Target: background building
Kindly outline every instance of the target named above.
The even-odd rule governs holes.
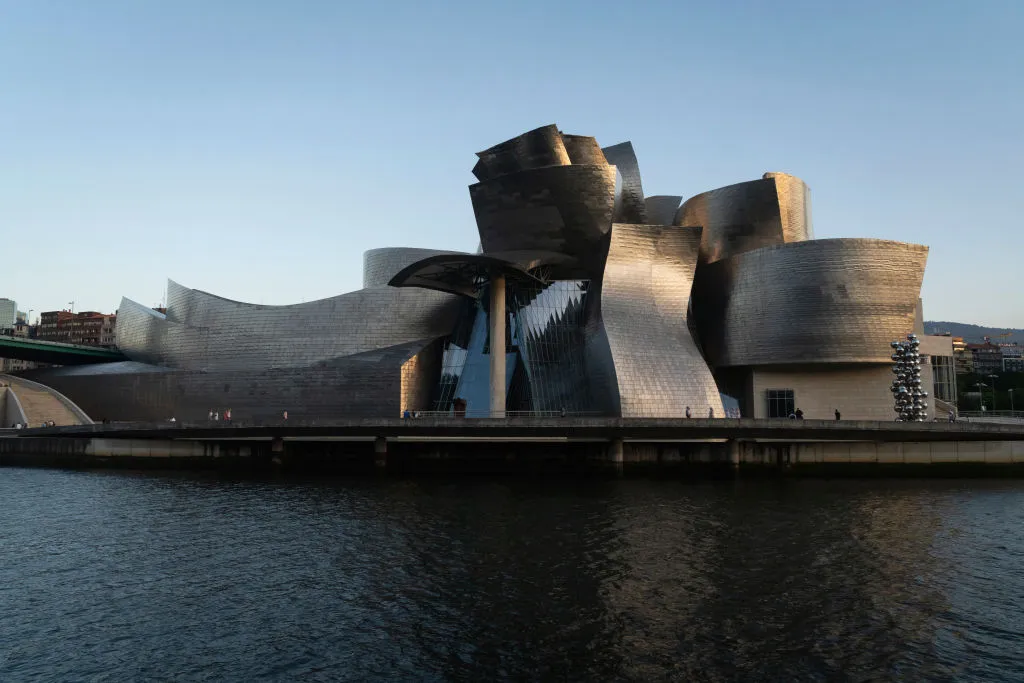
[[[112,348],[116,347],[116,314],[104,314],[92,311],[73,313],[69,311],[51,311],[41,313],[37,336],[40,340]]]
[[[15,301],[4,298],[0,298],[0,331],[6,331],[11,329],[16,321],[17,311],[17,305]]]

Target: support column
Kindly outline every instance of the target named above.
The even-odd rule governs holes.
[[[374,462],[375,468],[379,471],[383,471],[387,466],[387,441],[385,437],[377,437],[374,442]]]
[[[492,275],[490,282],[490,311],[489,315],[490,331],[490,417],[505,418],[506,400],[506,350],[505,346],[506,328],[506,283],[504,275]]]

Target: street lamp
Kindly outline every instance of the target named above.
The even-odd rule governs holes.
[[[999,376],[995,374],[989,374],[988,377],[992,379],[993,401],[993,411],[997,410],[996,401],[996,380]]]
[[[975,385],[979,392],[979,408],[981,411],[985,411],[984,402],[984,395],[983,390],[988,386],[980,382]]]
[[[1011,387],[1008,391],[1010,399],[1011,405],[1011,413],[1015,412],[1014,411],[1014,403],[1013,399],[1014,389],[1012,388]]]

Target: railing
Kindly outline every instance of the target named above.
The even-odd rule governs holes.
[[[488,410],[467,410],[458,413],[454,410],[442,411],[409,411],[401,417],[411,419],[445,417],[473,418],[477,419],[496,418],[542,418],[565,417],[600,417],[602,413],[594,411],[517,411],[509,410],[493,414]]]
[[[958,415],[962,418],[995,417],[1003,417],[1020,419],[1024,419],[1024,411],[998,410],[989,410],[985,411],[960,411]]]

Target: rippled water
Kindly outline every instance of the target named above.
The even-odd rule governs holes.
[[[200,476],[1,469],[0,479],[0,680],[115,681],[158,680],[524,680],[1024,680],[1024,483],[944,482],[748,482],[716,484],[640,481],[423,480],[243,481]]]

